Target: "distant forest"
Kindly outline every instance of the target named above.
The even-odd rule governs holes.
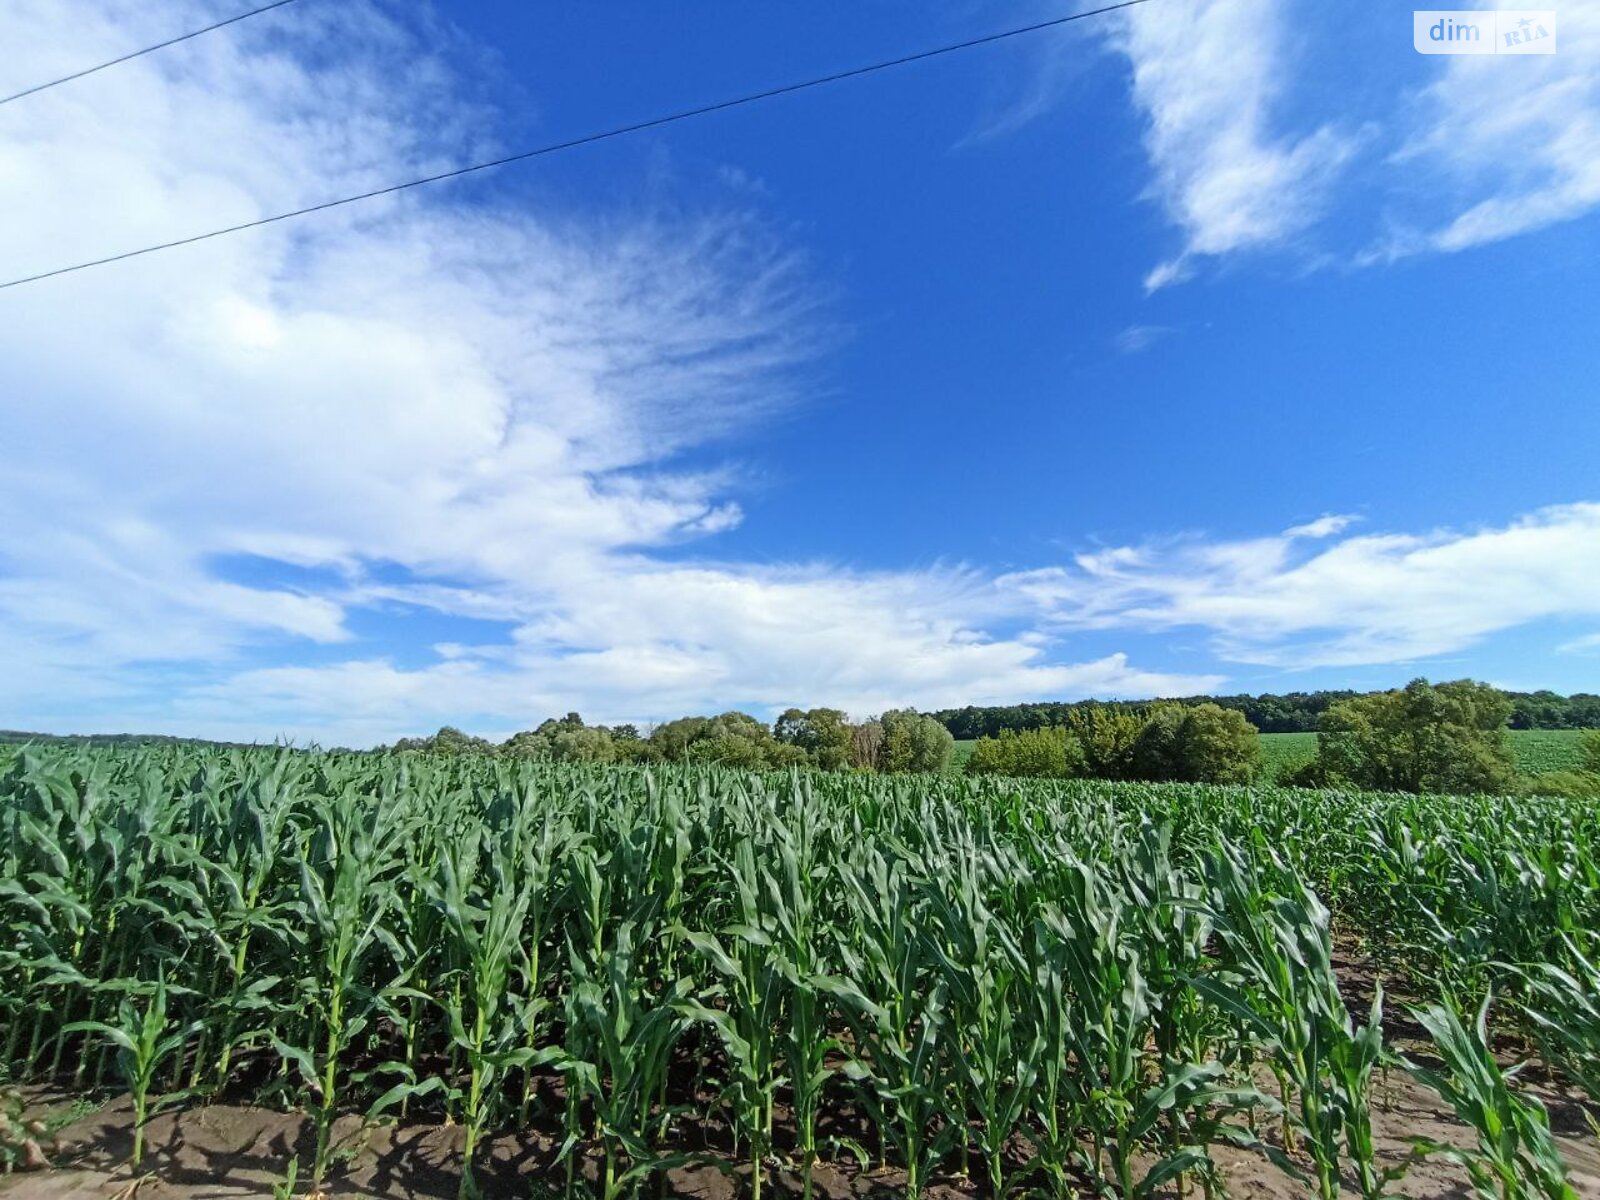
[[[949,709],[930,713],[960,741],[998,735],[1003,730],[1025,730],[1063,725],[1070,711],[1087,708],[1143,709],[1154,701],[1109,701],[1089,700]],[[1315,732],[1320,714],[1336,702],[1363,694],[1349,689],[1278,694],[1180,697],[1167,699],[1162,702],[1189,705],[1212,703],[1241,712],[1261,733]],[[1566,697],[1550,691],[1503,692],[1513,707],[1508,723],[1511,729],[1600,729],[1600,695],[1579,692]]]
[[[1155,701],[1112,701],[1088,700],[950,709],[928,713],[960,741],[998,735],[1003,730],[1025,730],[1063,725],[1068,711],[1087,708],[1142,710]],[[1208,702],[1241,712],[1260,733],[1315,731],[1320,714],[1335,702],[1365,693],[1347,690],[1274,694],[1167,698],[1161,702],[1194,705]],[[1503,693],[1513,705],[1508,727],[1515,729],[1600,729],[1600,695],[1579,692],[1566,697],[1550,691]],[[0,746],[23,743],[71,743],[99,746],[170,743],[241,747],[243,743],[160,735],[130,734],[57,735],[0,729]]]
[[[35,743],[70,744],[105,747],[139,745],[162,745],[209,746],[225,748],[249,748],[247,743],[217,741],[208,739],[169,735],[119,733],[115,734],[56,734],[11,730],[0,730],[0,746]]]

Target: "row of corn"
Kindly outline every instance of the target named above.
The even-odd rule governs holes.
[[[11,1080],[130,1092],[139,1130],[159,1105],[240,1094],[307,1109],[315,1123],[314,1188],[334,1162],[334,1118],[450,1120],[464,1130],[463,1195],[476,1192],[487,1138],[535,1125],[559,1127],[566,1188],[617,1200],[701,1153],[708,1117],[728,1124],[754,1200],[772,1169],[791,1171],[807,1195],[821,1161],[895,1172],[910,1197],[938,1178],[965,1173],[991,1194],[1092,1189],[1125,1197],[1225,1186],[1213,1154],[1223,1144],[1268,1156],[1318,1196],[1385,1194],[1398,1165],[1379,1156],[1371,1124],[1377,1078],[1406,1067],[1436,1089],[1478,1135],[1465,1146],[1418,1148],[1452,1156],[1487,1196],[1571,1195],[1542,1107],[1509,1082],[1487,1047],[1486,1004],[1593,1100],[1600,1097],[1600,812],[1581,803],[1154,785],[583,768],[463,758],[171,749],[21,752],[0,780],[0,1068]],[[1434,1044],[1429,1066],[1412,1063],[1384,1042],[1381,989],[1352,1014],[1339,988],[1334,946],[1401,980]]]

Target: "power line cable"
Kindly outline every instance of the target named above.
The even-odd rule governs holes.
[[[202,28],[188,32],[161,42],[47,82],[36,85],[0,99],[2,105],[84,77],[131,60],[203,35],[294,2],[294,0],[273,0],[273,2]]]
[[[320,203],[3,282],[2,290],[204,241],[428,185],[746,105],[997,42],[1136,6],[1149,0],[1122,0],[1113,4],[842,71],[597,132]]]

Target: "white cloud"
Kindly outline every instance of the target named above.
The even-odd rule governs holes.
[[[1600,0],[1572,0],[1558,9],[1559,53],[1527,56],[1473,55],[1440,58],[1440,77],[1423,91],[1416,104],[1416,124],[1395,159],[1395,168],[1418,190],[1418,180],[1427,179],[1429,194],[1454,207],[1442,223],[1396,235],[1383,252],[1386,257],[1425,250],[1454,251],[1510,237],[1584,215],[1600,205]]]
[[[1145,286],[1151,291],[1187,278],[1197,259],[1283,245],[1312,224],[1324,210],[1329,186],[1351,151],[1351,140],[1328,125],[1296,138],[1274,130],[1274,109],[1293,69],[1284,27],[1284,7],[1276,0],[1164,0],[1127,10],[1116,44],[1131,62],[1134,100],[1147,117],[1146,147],[1155,170],[1153,193],[1186,236],[1182,253],[1150,271]]]
[[[1171,326],[1134,324],[1120,331],[1114,340],[1117,349],[1121,354],[1129,355],[1142,352],[1175,331]]]
[[[1600,504],[1584,503],[1544,509],[1502,528],[1420,535],[1376,534],[1346,537],[1310,552],[1296,549],[1301,536],[1295,529],[1280,537],[1231,542],[1187,541],[1080,556],[1072,565],[1006,576],[1000,583],[1037,605],[1061,627],[1163,630],[1192,625],[1212,632],[1214,652],[1226,660],[1292,667],[1397,663],[1461,650],[1496,632],[1542,619],[1600,617]]]
[[[1283,537],[1290,538],[1321,539],[1336,535],[1342,532],[1352,524],[1359,520],[1357,516],[1346,514],[1328,514],[1309,522],[1285,529]]]
[[[1556,648],[1559,653],[1572,654],[1585,654],[1600,653],[1600,632],[1579,637],[1563,643]]]
[[[1578,218],[1600,207],[1600,0],[1574,0],[1558,10],[1559,52],[1551,55],[1391,56],[1398,73],[1375,82],[1367,78],[1374,39],[1409,38],[1385,13],[1323,10],[1283,0],[1167,0],[1127,11],[1112,44],[1132,65],[1132,99],[1147,121],[1145,144],[1153,172],[1150,193],[1185,236],[1182,251],[1151,269],[1144,284],[1151,291],[1189,279],[1203,261],[1274,248],[1295,250],[1309,268],[1344,261],[1367,266],[1415,254],[1460,251]],[[1355,153],[1362,147],[1385,147],[1363,170],[1354,170]],[[1345,64],[1350,55],[1361,55],[1361,70]]]
[[[821,566],[664,563],[659,550],[738,523],[727,472],[674,470],[673,457],[794,401],[793,371],[818,330],[804,264],[746,212],[552,221],[529,209],[466,204],[449,188],[348,209],[0,294],[0,442],[25,449],[0,477],[0,722],[366,742],[452,720],[511,730],[570,707],[610,717],[673,716],[718,704],[836,703],[863,712],[893,704],[1204,689],[1217,678],[1142,672],[1116,654],[1075,666],[1053,664],[1047,638],[985,632],[1015,621],[1015,597],[959,570],[862,574]],[[242,26],[0,109],[0,259],[17,275],[294,206],[444,164],[432,146],[471,147],[483,114],[457,101],[448,69],[370,7],[354,4],[289,10],[270,29]],[[126,4],[15,0],[0,11],[0,44],[30,47],[17,85],[151,40],[177,18]],[[397,662],[354,632],[375,610],[395,606],[508,623],[511,639],[450,637],[429,660]],[[252,584],[238,556],[277,563]]]

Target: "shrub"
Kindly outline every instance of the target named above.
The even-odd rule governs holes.
[[[1084,765],[1083,752],[1076,738],[1062,726],[1021,731],[1003,730],[999,736],[980,738],[966,764],[966,772],[973,774],[987,774],[1017,777],[1066,778],[1082,775]]]
[[[1357,697],[1334,705],[1322,716],[1317,757],[1325,778],[1372,790],[1448,793],[1506,793],[1514,784],[1514,766],[1504,727],[1511,707],[1500,691],[1469,679],[1434,686],[1419,678],[1400,690]]]
[[[1260,767],[1259,735],[1241,713],[1211,703],[1194,706],[1162,705],[1154,709],[1133,743],[1131,754],[1133,775],[1144,780],[1234,784],[1250,782]]]
[[[1084,757],[1084,774],[1094,778],[1116,780],[1133,778],[1133,748],[1147,719],[1143,713],[1124,709],[1099,708],[1075,709],[1069,714],[1066,727],[1078,741]]]
[[[1521,777],[1516,781],[1516,791],[1518,795],[1555,797],[1569,799],[1600,799],[1600,773],[1576,771],[1544,772],[1537,775]]]
[[[805,763],[805,753],[797,747],[780,743],[761,721],[742,712],[728,712],[715,717],[689,717],[670,722],[656,729],[649,740],[662,758],[671,761],[689,760],[757,770]]]
[[[882,742],[878,752],[877,770],[888,772],[943,772],[954,756],[954,738],[945,727],[932,717],[919,714],[913,709],[886,711],[877,722],[882,728]]]
[[[606,763],[617,760],[616,745],[611,732],[602,726],[586,726],[577,713],[569,713],[565,718],[545,720],[536,730],[515,734],[502,745],[501,752],[506,756],[534,758],[546,761]]]
[[[1580,741],[1580,770],[1584,773],[1600,777],[1600,730],[1589,730],[1582,735]]]
[[[774,736],[780,743],[797,748],[809,763],[824,770],[841,770],[851,765],[852,731],[844,713],[838,709],[818,708],[806,711],[790,708],[780,715],[774,727]]]

